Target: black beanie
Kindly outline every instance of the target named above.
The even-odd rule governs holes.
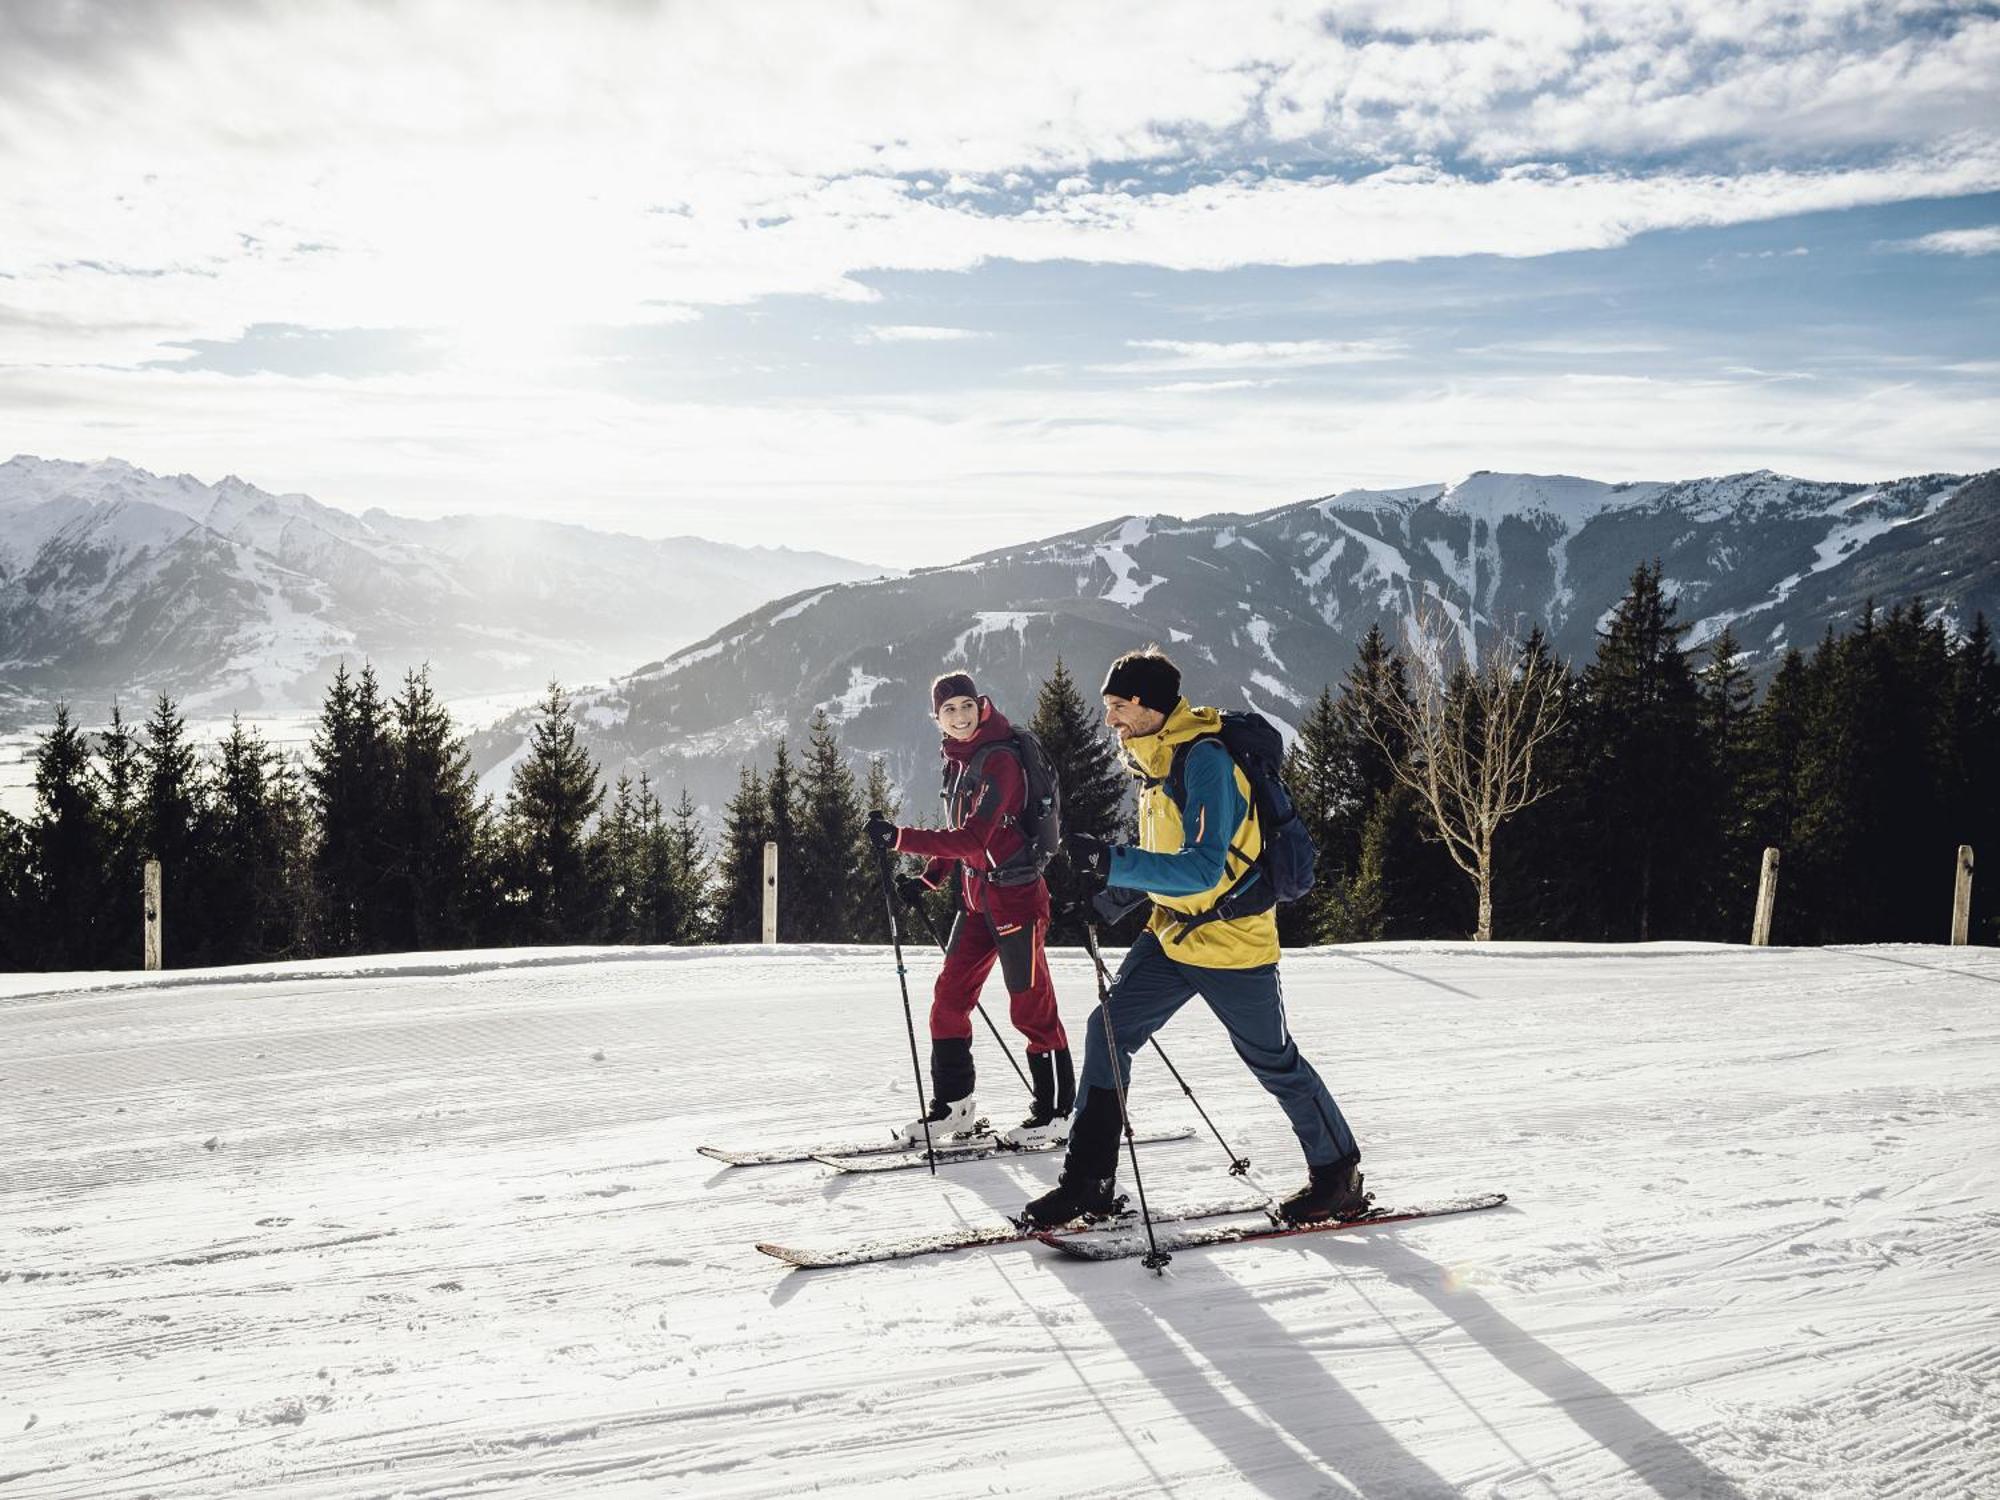
[[[1170,659],[1154,648],[1123,655],[1113,663],[1102,685],[1100,694],[1137,700],[1143,707],[1170,716],[1180,699],[1180,672]]]
[[[934,717],[948,699],[962,696],[977,698],[978,694],[974,681],[968,673],[954,672],[941,675],[934,679],[931,689],[932,713]]]

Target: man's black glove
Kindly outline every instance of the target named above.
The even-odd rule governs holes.
[[[879,851],[886,852],[893,848],[900,831],[899,826],[879,810],[870,810],[865,831],[872,846]]]
[[[920,876],[911,874],[897,877],[894,884],[895,889],[906,906],[912,909],[920,907],[932,888]]]
[[[1071,865],[1085,885],[1092,888],[1103,887],[1109,876],[1111,846],[1105,841],[1084,833],[1071,833],[1064,836],[1063,843]]]

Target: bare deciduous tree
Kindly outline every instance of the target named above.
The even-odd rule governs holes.
[[[1405,743],[1399,756],[1382,738],[1371,735],[1392,760],[1397,777],[1420,798],[1453,862],[1474,882],[1477,895],[1476,941],[1490,941],[1493,935],[1493,849],[1500,824],[1554,789],[1536,776],[1536,753],[1559,729],[1564,714],[1563,669],[1545,650],[1530,650],[1511,637],[1500,639],[1482,661],[1468,662],[1455,635],[1434,610],[1421,610],[1405,621],[1404,638],[1409,664],[1409,696],[1382,695],[1376,700],[1380,718],[1397,727]]]

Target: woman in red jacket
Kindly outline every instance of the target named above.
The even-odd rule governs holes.
[[[1074,1100],[1074,1073],[1043,951],[1050,912],[1049,894],[1019,823],[1027,798],[1027,781],[1012,727],[964,672],[939,676],[932,685],[933,712],[942,731],[948,828],[935,830],[896,825],[879,813],[871,813],[868,834],[878,847],[927,858],[922,875],[902,877],[898,888],[911,904],[960,867],[960,911],[954,923],[930,1012],[932,1096],[926,1116],[903,1128],[904,1138],[921,1143],[927,1123],[933,1140],[972,1129],[976,1118],[971,1016],[983,984],[998,959],[1009,995],[1011,1023],[1025,1035],[1034,1095],[1032,1113],[1003,1137],[1018,1144],[1066,1139]]]

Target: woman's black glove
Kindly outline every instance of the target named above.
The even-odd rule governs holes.
[[[865,828],[865,832],[872,846],[879,851],[886,852],[892,849],[900,832],[900,827],[879,810],[870,810]]]

